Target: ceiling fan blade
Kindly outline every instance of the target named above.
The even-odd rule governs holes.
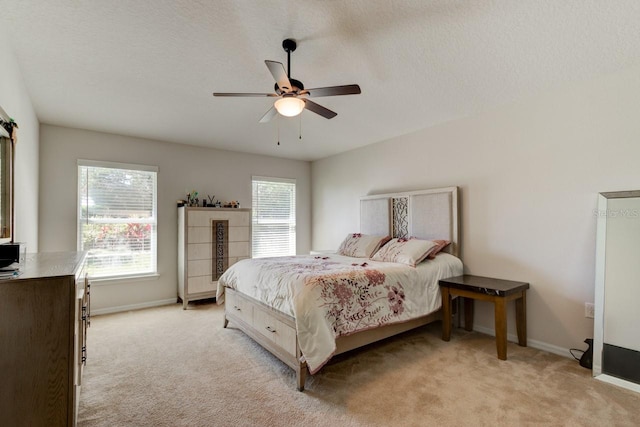
[[[299,94],[307,94],[311,97],[333,96],[342,95],[348,95],[359,94],[362,92],[358,84],[348,85],[327,87],[310,89],[306,89]]]
[[[326,118],[326,119],[330,119],[338,115],[334,112],[318,104],[307,99],[302,99],[305,103],[305,107],[306,109],[322,116]]]
[[[277,110],[272,106],[263,116],[259,121],[259,123],[266,123],[270,121],[273,117],[277,115]]]
[[[221,93],[215,92],[214,91],[213,96],[220,97],[277,97],[280,96],[274,93]]]
[[[266,60],[265,59],[265,63],[277,83],[279,88],[285,93],[288,93],[292,90],[290,82],[284,67],[282,63],[274,61]]]

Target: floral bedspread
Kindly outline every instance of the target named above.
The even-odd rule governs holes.
[[[302,256],[254,259],[240,261],[228,269],[220,278],[218,284],[218,303],[224,301],[224,287],[230,287],[243,293],[295,318],[300,347],[312,374],[321,368],[336,351],[335,338],[383,325],[406,321],[429,313],[440,308],[440,298],[438,279],[462,273],[462,265],[457,258],[449,256],[459,262],[459,270],[453,267],[457,263],[444,263],[451,267],[434,267],[436,262],[428,261],[416,268],[397,263],[377,262],[366,259],[346,257],[332,254],[328,256]]]

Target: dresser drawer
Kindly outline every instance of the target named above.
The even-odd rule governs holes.
[[[255,307],[253,315],[253,325],[256,331],[280,347],[295,358],[296,352],[296,330],[271,316],[268,311]]]
[[[242,320],[250,325],[253,325],[253,306],[241,297],[237,296],[235,292],[227,290],[225,294],[225,311],[240,318]]]
[[[211,220],[226,220],[229,222],[229,226],[249,226],[251,219],[249,210],[227,211],[203,210],[189,211],[188,222],[189,226],[201,227],[205,227],[210,225]]]
[[[217,290],[217,281],[212,281],[211,275],[205,275],[207,276],[188,277],[188,292],[191,293],[214,292]]]
[[[201,259],[199,260],[187,260],[187,273],[188,277],[208,276],[212,277],[212,259]]]

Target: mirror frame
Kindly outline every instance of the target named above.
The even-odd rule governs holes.
[[[15,142],[9,132],[5,127],[5,123],[9,123],[11,119],[0,106],[0,150],[3,150],[2,157],[2,161],[7,161],[2,169],[3,173],[3,179],[5,176],[8,182],[6,188],[4,199],[0,205],[0,209],[4,210],[3,214],[8,216],[7,224],[8,230],[8,236],[3,236],[4,233],[0,229],[0,244],[13,242],[14,236],[14,146]]]
[[[640,190],[633,191],[602,192],[598,196],[598,205],[596,213],[597,219],[595,272],[595,296],[593,358],[592,372],[593,376],[599,380],[613,384],[633,391],[640,392],[640,384],[639,384],[602,373],[602,356],[604,345],[604,315],[605,291],[606,247],[608,208],[608,199],[633,198],[640,198]]]

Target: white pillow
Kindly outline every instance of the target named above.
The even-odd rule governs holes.
[[[389,236],[381,236],[365,235],[358,233],[348,234],[338,249],[338,254],[346,256],[361,258],[370,258],[380,247],[380,246],[389,240]]]
[[[371,259],[375,261],[391,262],[402,263],[414,267],[419,263],[424,260],[438,243],[427,240],[396,238],[392,239],[376,252]]]

